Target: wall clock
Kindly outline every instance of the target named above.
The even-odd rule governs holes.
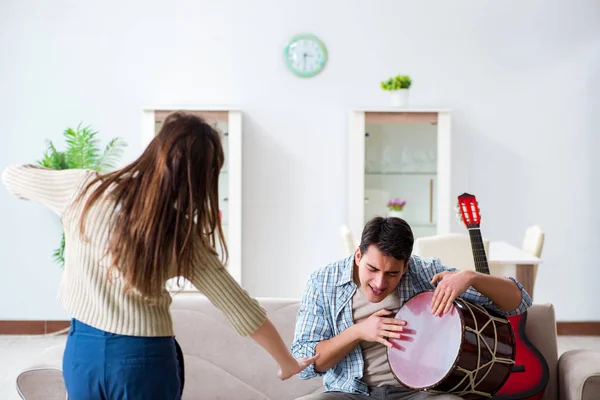
[[[321,40],[315,36],[310,34],[299,34],[290,39],[284,50],[284,61],[287,67],[291,72],[300,77],[313,77],[322,71],[327,61],[327,51],[325,46]]]

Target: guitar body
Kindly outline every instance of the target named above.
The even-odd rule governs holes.
[[[491,399],[498,400],[539,400],[543,395],[549,381],[549,367],[543,356],[526,336],[526,329],[527,311],[517,316],[508,317],[515,339],[515,362],[507,380]],[[489,274],[486,256],[480,231],[480,221],[479,206],[474,195],[464,193],[458,197],[461,219],[469,232],[473,253],[476,271],[482,273]]]
[[[547,363],[542,355],[539,351],[529,340],[526,335],[525,331],[527,316],[527,312],[516,316],[508,317],[515,335],[515,341],[516,353],[514,370],[509,376],[507,381],[492,399],[497,400],[539,400],[543,395],[549,380],[549,368]]]

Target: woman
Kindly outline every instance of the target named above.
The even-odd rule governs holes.
[[[66,236],[65,267],[58,298],[73,318],[63,359],[63,372],[69,399],[180,399],[181,384],[170,309],[171,298],[165,287],[168,278],[186,277],[222,311],[240,335],[249,335],[279,363],[279,378],[287,379],[314,362],[317,357],[296,360],[290,353],[264,311],[228,273],[223,266],[227,258],[227,250],[219,217],[218,198],[218,179],[224,156],[219,134],[202,119],[189,113],[177,112],[167,117],[161,130],[138,159],[120,170],[104,174],[86,170],[51,170],[29,165],[8,167],[1,176],[9,191],[18,198],[40,201],[61,217]],[[224,258],[220,260],[217,253],[217,242]]]

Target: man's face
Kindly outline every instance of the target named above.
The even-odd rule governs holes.
[[[360,248],[355,251],[355,272],[357,272],[359,283],[359,287],[371,303],[376,303],[380,302],[396,289],[403,274],[406,268],[407,262],[396,259],[390,256],[383,255],[376,246],[370,245],[365,253],[361,253]]]

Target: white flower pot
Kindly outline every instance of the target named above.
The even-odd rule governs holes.
[[[391,103],[392,107],[407,107],[409,102],[409,89],[400,89],[398,90],[392,91],[390,92],[391,98]]]
[[[403,211],[399,211],[389,210],[387,216],[390,217],[395,217],[399,218],[404,219],[404,213]]]

